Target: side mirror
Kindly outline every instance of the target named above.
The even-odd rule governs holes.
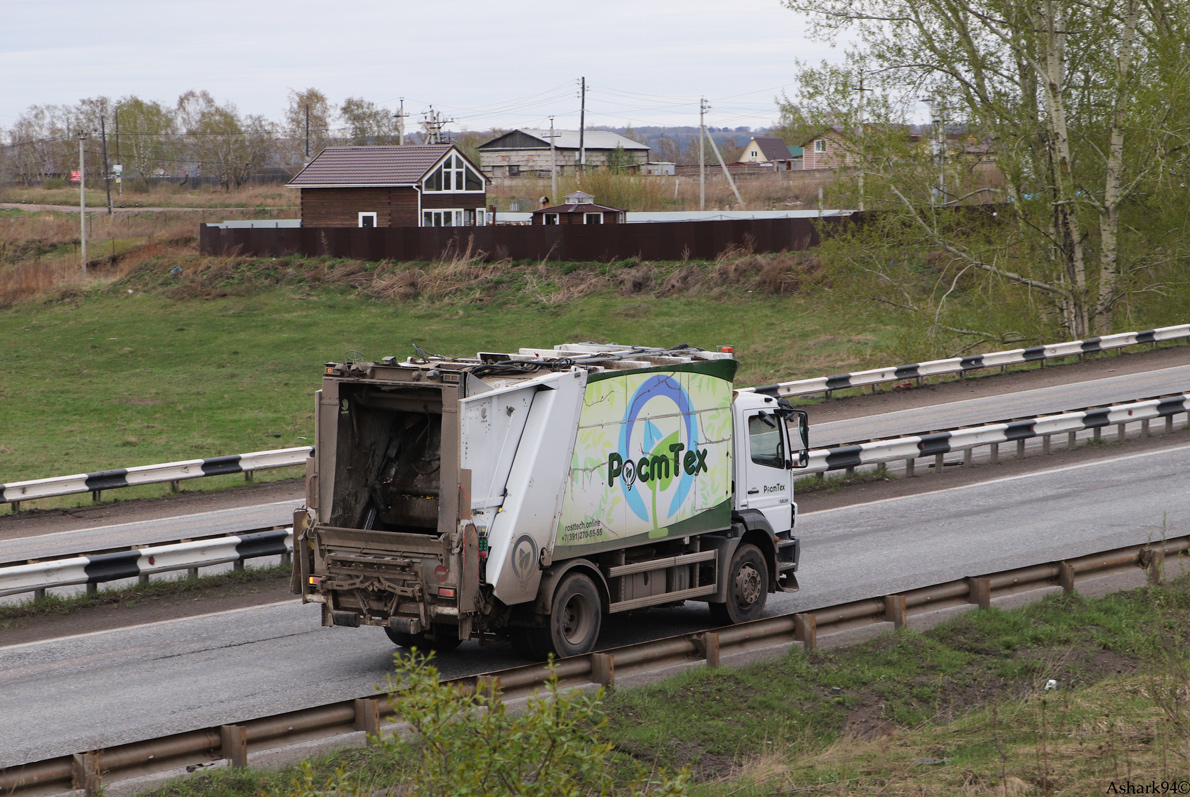
[[[806,468],[809,464],[808,455],[809,448],[808,433],[808,415],[806,411],[794,409],[790,407],[784,411],[784,417],[788,425],[792,421],[797,431],[797,442],[801,444],[795,452],[796,456],[790,460],[789,468],[794,469]],[[791,440],[791,446],[795,443]]]

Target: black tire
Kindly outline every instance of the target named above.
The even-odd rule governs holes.
[[[709,604],[712,619],[720,625],[737,624],[758,619],[764,610],[769,590],[769,576],[767,564],[759,549],[751,544],[740,545],[733,556],[727,572],[727,602]]]
[[[553,599],[552,608],[548,621],[549,647],[547,654],[551,652],[559,658],[586,654],[594,649],[600,632],[603,608],[598,590],[591,577],[581,572],[573,571],[564,578],[557,588]]]
[[[462,641],[457,638],[457,633],[451,633],[454,627],[443,627],[440,632],[435,634],[436,638],[431,638],[423,632],[414,634],[395,631],[385,626],[384,631],[391,641],[396,645],[407,648],[415,647],[424,651],[434,651],[442,653],[449,653],[458,648]]]

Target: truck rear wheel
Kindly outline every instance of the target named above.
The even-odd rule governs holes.
[[[712,619],[719,624],[736,624],[758,619],[764,609],[769,589],[767,565],[759,549],[751,544],[739,546],[732,558],[727,572],[727,599],[725,603],[709,603]]]
[[[594,649],[600,632],[602,616],[602,604],[598,590],[592,579],[584,573],[575,571],[568,574],[557,587],[553,599],[551,611],[543,627],[525,627],[510,629],[514,649],[518,655],[540,660],[552,654],[560,658],[585,654]]]
[[[436,638],[431,638],[424,633],[413,634],[395,631],[386,627],[384,632],[394,644],[407,648],[415,647],[424,651],[434,651],[444,653],[448,653],[454,650],[463,642],[457,638],[457,634],[453,636],[449,633],[450,629],[444,628],[436,634]]]

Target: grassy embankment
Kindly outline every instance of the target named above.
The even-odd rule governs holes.
[[[591,739],[613,743],[616,767],[627,777],[640,765],[659,772],[688,768],[694,779],[689,794],[712,796],[900,794],[946,797],[957,795],[1078,795],[1126,793],[1127,784],[1190,783],[1190,581],[1184,578],[1174,584],[1095,599],[1061,595],[1018,611],[974,611],[927,632],[891,632],[858,646],[808,654],[798,649],[776,660],[739,669],[695,670],[652,686],[613,692],[602,707],[608,721]],[[281,772],[231,771],[203,773],[152,792],[156,797],[204,797],[211,795],[295,794],[296,768]],[[385,757],[372,748],[333,754],[316,760],[314,783],[321,784],[342,766],[367,793],[407,794],[400,785],[408,757]]]
[[[0,398],[7,408],[0,423],[0,483],[71,473],[309,444],[313,401],[323,362],[357,351],[370,358],[410,354],[412,342],[437,353],[461,354],[581,340],[700,345],[734,344],[742,364],[741,383],[758,383],[895,360],[896,338],[879,314],[857,313],[840,335],[836,316],[805,292],[822,278],[811,258],[742,256],[709,263],[519,264],[458,261],[430,264],[361,263],[333,260],[202,258],[194,251],[194,219],[174,220],[157,232],[158,217],[136,215],[125,222],[123,253],[80,274],[73,218],[56,214],[24,214],[0,222],[0,334],[7,343],[0,355]],[[121,492],[127,498],[162,492],[149,487]]]

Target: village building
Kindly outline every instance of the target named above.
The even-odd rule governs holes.
[[[555,130],[552,135],[553,149],[551,153],[551,134],[549,130],[517,129],[482,144],[478,147],[481,168],[489,177],[548,176],[556,163],[557,174],[572,174],[579,165],[581,156],[585,158],[585,167],[589,169],[612,167],[627,168],[649,162],[650,147],[610,131],[588,130],[583,134],[581,143],[579,131]]]
[[[286,185],[300,189],[301,224],[305,227],[444,227],[484,225],[486,220],[487,179],[478,167],[451,144],[428,145],[327,147],[312,160]]]
[[[780,171],[800,170],[803,166],[803,151],[801,147],[789,146],[780,137],[758,136],[752,138],[739,157],[736,163],[770,165]]]
[[[625,210],[595,204],[593,195],[580,191],[566,195],[564,204],[539,208],[532,212],[532,224],[536,226],[545,225],[577,225],[616,224],[625,222]]]

